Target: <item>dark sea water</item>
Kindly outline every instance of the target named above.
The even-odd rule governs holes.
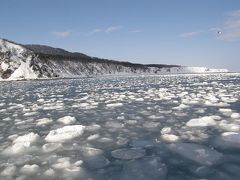
[[[47,179],[86,180],[169,180],[240,180],[240,74],[230,74],[147,76],[125,76],[71,79],[26,81],[0,82],[0,180],[33,180]]]

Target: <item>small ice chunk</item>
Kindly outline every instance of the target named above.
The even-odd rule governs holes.
[[[160,136],[162,137],[161,138],[166,142],[172,143],[175,142],[179,141],[179,137],[173,134],[164,134]]]
[[[51,130],[47,136],[46,136],[45,140],[48,142],[62,142],[73,139],[77,137],[82,135],[85,129],[85,126],[79,125],[68,125],[70,126],[65,126],[61,128],[55,130]]]
[[[31,151],[31,150],[35,150],[35,147],[33,146],[32,145],[37,142],[40,138],[39,135],[32,132],[31,133],[23,135],[24,136],[19,136],[14,140],[12,145],[4,150],[3,153],[4,154],[8,155],[13,154],[19,154]]]
[[[132,125],[137,124],[137,120],[126,120],[125,123]]]
[[[55,169],[65,169],[71,167],[70,158],[66,157],[64,158],[59,158],[55,164],[52,164],[52,167]]]
[[[79,160],[75,162],[74,165],[77,166],[81,166],[83,163],[83,161],[81,160]]]
[[[184,109],[189,108],[189,106],[184,104],[180,104],[179,106],[171,108],[176,110],[180,110]]]
[[[18,135],[17,134],[13,134],[13,135],[8,136],[8,139],[12,140],[12,141],[18,137]]]
[[[233,110],[229,109],[220,108],[219,111],[223,113],[231,113],[232,111]]]
[[[42,147],[43,151],[49,153],[47,152],[52,152],[62,147],[62,144],[60,143],[46,143],[48,144],[44,144]]]
[[[86,129],[87,131],[94,132],[98,130],[101,129],[101,126],[97,124],[92,124],[94,125],[86,126],[85,130]]]
[[[215,120],[211,117],[205,116],[207,117],[204,117],[196,119],[192,119],[185,124],[189,127],[203,127],[212,126],[216,125],[216,124]]]
[[[232,113],[231,116],[231,118],[235,119],[240,118],[240,114],[238,113]]]
[[[178,154],[184,158],[185,158],[192,161],[202,165],[209,166],[213,165],[217,163],[222,159],[223,155],[220,153],[203,145],[196,144],[190,143],[175,143],[177,144],[173,144],[167,145],[168,149],[177,154]]]
[[[116,107],[123,106],[123,103],[110,103],[112,104],[108,104],[105,106],[110,107]]]
[[[3,154],[8,155],[16,154],[20,154],[28,152],[35,149],[33,148],[35,147],[32,147],[30,142],[25,142],[23,143],[16,143],[11,146],[7,148],[3,151]]]
[[[57,122],[61,123],[66,125],[75,123],[76,122],[76,118],[71,116],[65,116],[63,117],[58,119]]]
[[[26,143],[24,142],[28,143],[26,142],[33,143],[39,140],[40,139],[39,135],[32,132],[27,134],[26,134],[22,136],[18,136],[13,142],[14,143]]]
[[[39,172],[40,169],[38,165],[35,164],[31,165],[27,164],[23,166],[20,170],[21,173],[26,174],[37,174],[35,173]]]
[[[3,176],[13,176],[16,172],[17,169],[16,166],[12,165],[8,166],[1,172],[2,177]]]
[[[40,126],[44,126],[49,124],[53,122],[53,120],[48,118],[41,118],[43,119],[39,119],[37,120],[37,124],[35,125]]]
[[[55,171],[51,168],[49,169],[47,169],[43,174],[46,176],[54,176],[55,175]]]
[[[234,124],[228,124],[224,121],[223,121],[219,123],[219,126],[222,130],[227,131],[236,132],[240,131],[240,125]]]
[[[144,157],[145,153],[145,150],[138,148],[133,148],[127,149],[129,148],[125,148],[123,149],[118,149],[111,152],[111,154],[114,158],[121,159],[125,160],[136,159]]]
[[[99,138],[101,136],[98,134],[92,134],[94,135],[90,135],[87,139],[87,140],[91,141]]]
[[[165,127],[161,130],[161,134],[167,134],[171,133],[172,130],[171,127]]]

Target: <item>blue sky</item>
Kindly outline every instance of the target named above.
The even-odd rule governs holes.
[[[63,48],[70,51],[78,51],[92,56],[141,63],[176,64],[194,66],[203,66],[221,68],[227,68],[233,71],[240,71],[240,0],[21,0],[2,0],[0,14],[0,37],[9,39],[20,43],[35,44],[43,44]]]

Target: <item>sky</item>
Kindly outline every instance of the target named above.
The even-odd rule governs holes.
[[[0,37],[25,44],[42,44],[65,49],[69,51],[79,52],[96,57],[147,64],[175,64],[189,66],[203,66],[213,68],[226,68],[232,71],[240,72],[240,0],[1,0],[0,9]]]

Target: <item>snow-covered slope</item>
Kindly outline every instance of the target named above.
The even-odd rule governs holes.
[[[7,80],[30,79],[62,77],[69,77],[90,76],[99,75],[105,75],[112,74],[116,75],[135,74],[160,74],[183,73],[204,73],[227,72],[227,70],[223,69],[210,69],[202,67],[189,67],[165,65],[148,65],[136,64],[125,62],[121,62],[109,60],[90,57],[86,55],[79,53],[71,53],[62,49],[54,48],[46,46],[34,45],[20,45],[10,41],[4,39],[0,39],[0,80]]]

